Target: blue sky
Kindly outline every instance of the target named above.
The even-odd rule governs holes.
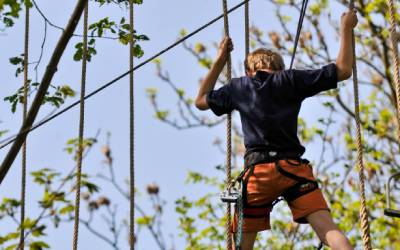
[[[174,108],[176,101],[175,96],[168,86],[155,76],[155,67],[151,64],[137,71],[135,75],[136,88],[136,184],[138,189],[144,191],[146,185],[153,182],[160,185],[162,197],[167,201],[164,214],[164,228],[168,246],[172,242],[168,236],[172,233],[177,249],[183,249],[183,241],[177,235],[177,222],[174,210],[174,201],[183,195],[194,196],[208,190],[197,187],[185,186],[184,181],[188,170],[200,171],[211,176],[217,174],[213,166],[223,163],[225,158],[212,144],[216,137],[225,138],[225,124],[212,128],[198,128],[190,130],[178,131],[171,127],[156,120],[146,95],[145,89],[151,87],[159,88],[160,104],[163,108]],[[111,145],[117,175],[122,182],[129,174],[129,116],[128,77],[86,102],[86,136],[93,136],[101,128],[100,142],[85,161],[84,171],[90,173],[102,167],[100,148],[105,141],[107,130],[111,133]],[[150,41],[141,43],[146,55],[140,61],[157,52],[176,40],[181,29],[193,30],[221,13],[222,7],[220,1],[211,0],[193,1],[176,0],[170,1],[145,0],[143,5],[136,8],[136,30],[150,37]],[[45,167],[53,168],[63,172],[69,171],[73,165],[71,158],[64,150],[66,141],[78,135],[78,108],[71,111],[32,133],[29,137],[28,146],[29,171]],[[87,93],[128,69],[128,48],[113,41],[102,40],[97,42],[96,48],[99,53],[88,66]],[[198,65],[189,53],[180,46],[161,57],[164,68],[169,71],[171,78],[181,88],[185,89],[188,96],[195,97],[198,85],[198,79],[207,72]],[[3,48],[0,59],[1,75],[1,99],[10,94],[21,84],[22,79],[14,77],[14,68],[8,62],[8,58],[21,54],[23,50],[23,19],[21,18],[13,29],[7,30],[5,35],[0,37],[0,47]],[[80,75],[80,64],[71,60],[75,44],[80,40],[73,37],[53,79],[54,84],[70,84],[74,89],[78,90]],[[251,3],[251,23],[267,31],[280,28],[275,16],[275,9],[266,1],[259,0]],[[60,26],[64,26],[72,10],[75,1],[54,1],[36,0],[49,19]],[[230,15],[231,36],[234,41],[233,65],[238,65],[243,60],[244,42],[243,8]],[[0,197],[19,197],[20,184],[19,157],[0,188]],[[38,56],[43,34],[43,21],[36,11],[32,9],[30,55],[33,62]],[[72,238],[72,225],[63,225],[58,230],[49,232],[48,240],[54,249],[70,249]],[[0,129],[10,129],[9,135],[17,132],[21,122],[19,109],[16,114],[11,114],[8,103],[2,102],[0,106]],[[189,40],[192,45],[199,41],[209,44],[222,38],[224,24],[220,21]],[[128,12],[117,7],[109,7],[101,9],[91,3],[90,21],[95,21],[106,15],[117,19]],[[43,61],[39,71],[39,79],[43,72],[55,43],[61,34],[50,26]],[[103,242],[89,234],[81,226],[80,249],[89,249],[95,244],[97,249],[109,249]],[[304,103],[301,115],[310,123],[316,121],[315,113],[323,111],[315,105],[321,102],[317,100],[311,100]],[[33,216],[38,213],[35,202],[40,192],[34,189],[31,180],[28,184],[28,216]],[[120,203],[119,210],[123,216],[128,214],[128,204],[113,191],[102,190]],[[137,249],[155,249],[153,241],[147,233],[143,233]],[[319,150],[317,145],[308,149],[306,156],[313,160],[313,150]],[[138,202],[146,209],[150,209],[144,196],[138,198]],[[39,115],[39,119],[49,113],[53,108],[44,107]],[[3,224],[0,228],[0,234],[4,234],[7,227]],[[241,1],[229,1],[231,7]],[[295,34],[295,21],[290,27]],[[0,152],[2,158],[6,152],[3,148]],[[127,239],[124,232],[120,241]],[[289,65],[289,58],[285,58],[286,64]],[[32,68],[29,76],[34,77]],[[82,31],[80,25],[77,32]]]

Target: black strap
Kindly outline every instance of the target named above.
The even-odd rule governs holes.
[[[318,183],[316,182],[299,182],[294,185],[286,190],[285,191],[282,195],[288,203],[289,202],[290,202],[297,199],[298,198],[315,190],[318,188]]]
[[[241,179],[242,181],[242,194],[243,208],[248,207],[247,198],[247,186],[249,179],[254,173],[254,171],[255,165],[250,165],[245,171],[244,173],[246,173],[248,170],[249,172],[246,177]]]
[[[291,179],[296,180],[296,181],[305,183],[308,182],[316,182],[300,176],[298,176],[287,171],[283,169],[280,165],[279,161],[278,159],[275,163],[275,166],[277,170],[278,171],[283,175]],[[302,165],[303,162],[301,160],[298,166]],[[291,160],[285,160],[290,164],[291,164],[290,161]]]
[[[297,183],[287,189],[282,195],[288,202],[292,201],[296,199],[317,189],[318,187],[318,182],[299,176],[298,176],[287,171],[282,168],[278,160],[275,163],[275,165],[276,169],[283,175],[287,177],[296,181],[297,181]],[[293,164],[290,160],[286,160],[286,162],[295,166],[299,166],[303,164],[304,163],[308,163],[308,161],[300,160],[298,164]],[[304,185],[308,185],[309,186],[304,186]]]
[[[263,218],[267,217],[266,214],[260,215],[255,215],[251,214],[243,213],[243,218],[252,218],[250,219],[259,218]]]

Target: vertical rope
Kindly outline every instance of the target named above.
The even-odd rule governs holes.
[[[250,26],[249,21],[249,2],[248,0],[245,4],[245,58],[247,61],[247,57],[249,53],[250,49],[250,37],[249,30]]]
[[[78,246],[79,226],[79,221],[80,199],[81,178],[82,168],[82,161],[84,146],[83,147],[84,131],[84,121],[85,101],[84,96],[85,98],[86,75],[87,53],[87,47],[88,25],[88,1],[86,1],[86,5],[84,11],[83,45],[82,64],[81,84],[80,105],[79,135],[78,143],[77,160],[76,187],[75,208],[74,224],[73,245],[73,250],[77,250]]]
[[[28,77],[29,43],[29,38],[30,10],[29,12],[30,7],[25,3],[25,24],[24,47],[24,60],[23,64],[24,70],[23,98],[23,123],[25,123],[27,114],[28,98],[28,92],[29,86]],[[24,224],[25,218],[25,202],[26,180],[26,166],[27,158],[26,160],[27,148],[27,144],[26,139],[22,147],[22,165],[21,188],[21,203],[20,226],[20,239],[19,243],[20,249],[24,249],[25,237],[25,228]]]
[[[372,249],[371,244],[369,225],[368,217],[368,213],[366,204],[365,189],[365,180],[362,144],[361,123],[359,111],[359,101],[358,80],[356,58],[354,30],[353,29],[352,33],[353,72],[354,99],[355,103],[355,110],[356,132],[357,156],[357,162],[359,173],[359,184],[361,200],[360,214],[361,222],[361,226],[364,249],[370,250]],[[354,9],[354,0],[350,0],[349,10]]]
[[[231,164],[232,146],[231,144],[232,116],[230,112],[227,116],[227,145],[226,168],[226,184],[229,188],[231,184]],[[227,237],[226,242],[227,246],[227,250],[232,250],[232,242],[231,219],[231,207],[230,203],[227,203],[226,218],[226,235]],[[227,1],[223,0],[224,24],[225,36],[229,37],[229,25],[227,5]],[[227,81],[230,82],[231,80],[231,71],[232,73],[231,64],[231,57],[229,52],[227,60],[227,66],[226,73]]]
[[[135,140],[134,133],[135,129],[134,124],[134,120],[135,116],[134,111],[134,70],[133,72],[134,64],[134,42],[135,44],[134,35],[134,1],[132,0],[130,2],[130,32],[131,36],[130,37],[130,56],[129,60],[130,64],[130,120],[130,249],[134,250],[135,243],[134,224],[134,201],[135,196],[134,191],[135,184],[134,165],[134,138]]]
[[[393,72],[396,90],[397,110],[398,135],[398,141],[400,144],[400,89],[399,68],[398,47],[397,42],[396,23],[395,16],[396,10],[394,5],[393,0],[389,0],[387,1],[389,8],[390,17],[390,21],[391,27],[390,25],[391,41],[392,54],[393,64]]]

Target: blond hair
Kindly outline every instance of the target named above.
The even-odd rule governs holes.
[[[278,53],[269,49],[261,48],[249,53],[245,61],[245,70],[248,72],[257,72],[258,70],[265,69],[275,71],[284,70],[285,66],[284,63],[282,56]]]

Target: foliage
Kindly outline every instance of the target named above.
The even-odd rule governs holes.
[[[384,184],[390,174],[400,170],[397,136],[395,85],[392,76],[387,23],[388,17],[385,2],[381,0],[356,1],[360,21],[356,31],[357,55],[363,98],[360,108],[362,121],[364,158],[367,175],[367,194],[373,246],[382,249],[400,249],[399,233],[400,221],[383,216],[382,211],[385,205]],[[315,153],[312,160],[315,174],[330,206],[335,221],[358,249],[361,245],[359,218],[358,178],[355,171],[356,149],[351,98],[352,92],[346,83],[341,83],[339,90],[323,93],[318,97],[325,112],[311,126],[305,119],[299,118],[299,136],[305,145],[320,145],[320,151]],[[184,239],[187,249],[224,249],[225,207],[219,201],[218,194],[224,188],[222,177],[210,177],[197,172],[188,172],[187,184],[202,187],[207,186],[211,192],[199,192],[196,197],[182,197],[175,201],[175,210],[178,217],[179,236]],[[109,197],[100,184],[104,181],[118,192],[127,202],[130,197],[127,187],[121,185],[121,181],[116,179],[110,145],[101,147],[106,167],[91,175],[83,173],[82,199],[87,209],[80,223],[91,233],[100,239],[111,249],[120,249],[123,244],[118,241],[122,230],[127,228],[127,221],[117,216],[119,211],[113,197]],[[27,233],[28,244],[31,249],[44,249],[52,247],[45,240],[51,224],[58,228],[62,223],[71,223],[73,219],[74,176],[75,172],[65,173],[49,168],[42,168],[30,174],[41,196],[36,205],[44,211],[38,218],[26,218],[23,224]],[[300,41],[296,64],[297,68],[312,68],[321,66],[334,60],[332,40],[338,36],[338,18],[330,14],[331,10],[347,8],[345,1],[319,0],[310,4]],[[158,98],[162,93],[155,88],[148,88],[147,94],[155,113],[155,118],[177,129],[190,129],[203,126],[210,127],[219,126],[225,119],[204,116],[194,109],[193,100],[185,89],[179,86],[164,68],[160,58],[154,61],[157,76],[171,88],[177,99],[177,107],[161,107]],[[280,203],[274,210],[272,222],[272,231],[265,235],[259,235],[255,249],[313,249],[320,243],[309,227],[293,223],[287,207]],[[289,29],[295,20],[294,15],[288,13],[299,12],[299,2],[283,0],[268,0],[276,12],[276,16],[281,26],[276,30],[263,30],[255,26],[251,27],[251,48],[263,46],[276,49],[286,56],[290,56],[293,50],[293,37]],[[138,240],[143,229],[150,232],[159,249],[168,249],[163,233],[163,212],[166,205],[156,184],[150,184],[145,191],[153,210],[145,211],[139,206],[135,207],[138,214],[136,220]],[[123,17],[118,21],[105,17],[90,25],[89,61],[97,54],[96,43],[101,39],[114,39],[125,46],[133,36],[136,42],[149,40],[146,35],[130,34],[130,26]],[[19,237],[20,227],[17,217],[21,203],[17,198],[5,197],[0,204],[0,219],[14,221],[16,228],[0,235],[0,245],[6,249],[15,249]],[[194,45],[186,43],[182,45],[205,70],[211,68],[214,44],[210,45],[197,41]],[[22,1],[10,0],[0,0],[0,18],[4,27],[11,28],[22,10]],[[235,176],[241,167],[236,160],[244,156],[243,136],[237,128],[238,120],[234,120],[233,153]],[[76,95],[70,86],[53,86],[54,93],[48,93],[46,101],[56,106],[61,105],[65,99]],[[14,112],[18,103],[23,102],[21,87],[12,95],[6,98]],[[75,163],[78,141],[75,137],[67,142],[65,149]],[[95,0],[101,7],[114,4],[127,7],[128,0]],[[10,63],[16,66],[16,77],[22,73],[23,54],[10,59]],[[86,154],[97,142],[97,138],[85,138],[84,147]],[[75,46],[74,60],[82,60],[82,42]],[[139,43],[135,43],[135,57],[144,55]],[[37,81],[30,81],[29,93],[33,92],[37,86]],[[217,138],[214,144],[217,150],[224,151],[221,147],[222,141]],[[224,164],[216,166],[216,172],[224,170]],[[227,79],[222,76],[218,81],[223,84]],[[238,77],[240,70],[234,70],[234,75]],[[186,30],[181,30],[180,36],[186,35]],[[394,199],[394,204],[400,206],[399,201]],[[135,0],[135,4],[142,4],[141,0]],[[398,14],[396,22],[400,23],[400,18]]]

